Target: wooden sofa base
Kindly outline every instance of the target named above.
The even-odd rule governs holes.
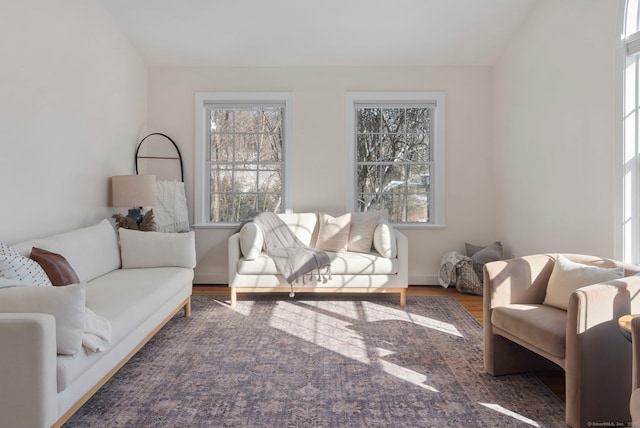
[[[400,306],[406,306],[406,302],[407,288],[387,288],[361,287],[357,288],[331,287],[302,287],[298,288],[294,287],[294,293],[342,293],[346,294],[353,293],[379,293],[400,294]],[[268,293],[273,292],[288,293],[292,290],[288,287],[230,287],[231,291],[230,296],[230,304],[233,308],[237,302],[238,293]]]
[[[122,360],[108,373],[90,390],[82,397],[63,415],[52,426],[52,428],[59,428],[91,398],[104,384],[138,352],[157,332],[181,310],[184,308],[184,317],[190,317],[191,313],[191,298],[188,297],[181,303],[152,331]]]

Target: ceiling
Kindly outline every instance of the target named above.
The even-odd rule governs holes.
[[[536,0],[267,0],[99,0],[110,13],[150,66],[416,66],[439,65],[490,65],[495,62],[513,34],[523,22]]]

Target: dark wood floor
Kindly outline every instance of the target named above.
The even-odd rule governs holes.
[[[437,296],[444,295],[453,297],[473,316],[481,323],[483,323],[483,312],[482,297],[478,296],[459,293],[453,286],[446,289],[438,286],[410,286],[407,292],[408,296]],[[565,401],[565,393],[564,372],[537,372],[537,377],[553,391],[561,400]],[[195,285],[193,292],[195,294],[209,294],[222,295],[229,294],[229,288],[225,285]]]

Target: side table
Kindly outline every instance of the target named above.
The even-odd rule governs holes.
[[[636,317],[640,316],[640,314],[629,314],[620,317],[618,321],[619,326],[621,332],[625,338],[630,341],[632,340],[631,329],[631,320]]]

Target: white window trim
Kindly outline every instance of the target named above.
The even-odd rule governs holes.
[[[265,102],[284,103],[283,144],[283,167],[282,176],[283,198],[283,212],[291,212],[291,187],[290,175],[292,158],[293,94],[289,92],[196,92],[194,113],[195,119],[195,133],[194,156],[195,165],[194,194],[194,228],[234,228],[240,223],[234,222],[211,222],[207,220],[209,218],[208,207],[205,202],[208,198],[209,189],[206,167],[207,149],[205,140],[207,136],[207,118],[205,104],[210,102],[219,103],[228,102],[232,103],[241,102]]]
[[[446,228],[445,217],[445,125],[446,99],[444,92],[347,92],[346,99],[346,158],[347,162],[346,169],[346,195],[345,206],[348,211],[353,211],[355,207],[356,176],[355,169],[356,150],[355,141],[355,124],[356,120],[355,113],[355,104],[362,102],[389,102],[396,101],[400,102],[423,101],[436,103],[435,116],[432,124],[433,128],[433,136],[436,143],[432,147],[434,162],[434,195],[435,209],[433,213],[433,221],[429,223],[412,222],[408,223],[394,223],[398,228],[427,229],[442,229]]]

